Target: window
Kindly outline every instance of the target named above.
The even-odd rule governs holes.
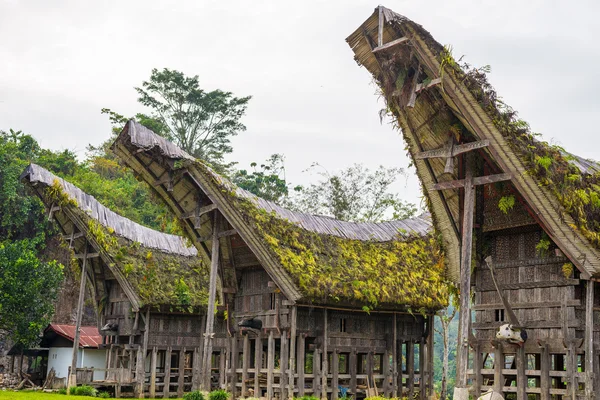
[[[495,312],[495,321],[501,322],[505,321],[505,310],[503,309],[496,309]]]
[[[347,323],[346,318],[340,318],[340,332],[347,332]]]

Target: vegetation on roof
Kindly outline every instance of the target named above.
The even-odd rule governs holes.
[[[200,257],[189,257],[165,253],[158,250],[146,248],[139,243],[117,236],[112,228],[104,226],[77,207],[77,203],[68,196],[62,189],[62,185],[56,180],[53,184],[45,189],[47,198],[64,207],[69,207],[70,211],[87,224],[88,232],[94,239],[111,258],[113,262],[111,266],[119,269],[131,284],[140,297],[141,301],[146,304],[157,305],[176,305],[183,310],[192,311],[192,307],[207,305],[208,270]]]
[[[446,281],[443,252],[434,236],[401,238],[402,231],[398,235],[398,240],[383,242],[352,240],[330,235],[312,232],[261,208],[253,200],[237,195],[230,184],[219,177],[198,160],[196,165],[245,217],[246,221],[262,240],[275,258],[290,275],[306,298],[317,303],[349,303],[361,305],[367,311],[379,306],[401,304],[415,311],[436,310],[448,305],[448,285]]]
[[[500,133],[505,137],[512,150],[521,158],[527,168],[530,176],[534,177],[539,185],[548,189],[557,199],[574,221],[572,228],[580,231],[596,248],[600,248],[600,173],[584,173],[570,160],[574,159],[562,147],[540,140],[540,134],[532,132],[528,123],[518,117],[518,113],[501,100],[487,78],[487,68],[475,68],[465,63],[460,64],[453,59],[447,46],[440,54],[439,59],[456,78],[465,85],[489,116]]]

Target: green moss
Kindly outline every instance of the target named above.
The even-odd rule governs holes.
[[[197,165],[205,176],[212,177],[212,183],[226,193],[228,201],[243,214],[247,222],[264,242],[274,257],[290,275],[307,299],[320,303],[336,302],[357,304],[369,310],[386,304],[403,304],[415,310],[434,310],[447,306],[448,292],[445,277],[444,257],[434,236],[401,238],[400,233],[397,240],[383,242],[353,240],[312,232],[261,208],[252,200],[240,196],[203,164],[198,161]]]

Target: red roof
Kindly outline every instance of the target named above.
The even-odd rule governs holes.
[[[86,348],[97,348],[102,342],[102,337],[99,333],[97,327],[89,326],[82,326],[80,329],[80,333],[79,346]],[[50,330],[67,339],[74,342],[75,332],[75,325],[50,324],[46,330],[46,331]]]

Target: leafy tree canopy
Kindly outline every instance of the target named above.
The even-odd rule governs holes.
[[[340,220],[351,221],[378,222],[389,220],[411,218],[417,211],[415,204],[405,202],[395,193],[391,192],[391,186],[404,171],[399,168],[387,168],[381,165],[377,170],[372,171],[360,164],[355,164],[333,175],[326,171],[320,172],[321,180],[306,187],[300,187],[294,202],[295,207],[301,211],[313,214],[328,215]],[[321,165],[313,163],[313,168]]]
[[[240,187],[264,199],[280,204],[285,203],[289,192],[289,186],[286,180],[284,163],[285,157],[281,154],[274,154],[257,168],[257,162],[250,163],[254,171],[249,171],[244,169],[236,171],[232,178],[233,182]]]

